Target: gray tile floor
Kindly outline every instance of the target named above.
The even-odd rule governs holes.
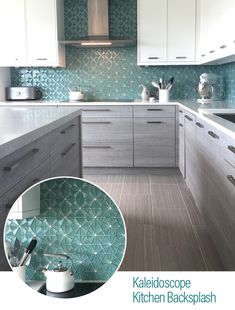
[[[116,170],[115,173],[110,170],[88,170],[84,173],[84,178],[97,184],[111,196],[116,201],[122,212],[126,223],[127,231],[127,247],[125,257],[120,270],[127,271],[212,271],[225,270],[221,260],[213,244],[203,220],[196,207],[190,192],[187,187],[185,182],[178,169],[157,169],[145,171],[146,170]]]

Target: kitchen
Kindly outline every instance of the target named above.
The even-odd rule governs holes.
[[[5,119],[4,113],[9,112],[17,129],[17,112],[23,121],[19,128],[32,117],[36,120],[41,117],[39,124],[31,129],[38,132],[32,135],[26,127],[18,142],[7,140],[13,153],[21,147],[51,133],[62,126],[66,129],[71,121],[77,118],[78,142],[74,159],[58,164],[51,174],[44,177],[63,175],[79,176],[100,186],[116,201],[122,212],[127,226],[127,249],[120,271],[218,271],[234,270],[234,182],[235,174],[234,150],[235,146],[234,103],[234,67],[235,53],[233,33],[225,30],[233,28],[234,0],[226,0],[227,4],[221,10],[221,1],[172,0],[158,1],[151,0],[109,1],[109,7],[105,6],[105,1],[101,1],[102,18],[109,20],[109,33],[111,37],[119,38],[119,42],[113,42],[114,46],[90,47],[95,42],[82,40],[94,23],[94,15],[90,19],[88,5],[95,2],[84,0],[69,0],[61,1],[42,1],[30,0],[12,1],[8,5],[2,0],[0,4],[7,11],[1,10],[1,32],[2,42],[6,42],[0,52],[1,119]],[[42,98],[37,101],[4,101],[5,87],[10,86],[18,87],[36,87],[42,92]],[[206,72],[218,78],[212,86],[218,98],[199,102],[197,88],[200,76]],[[163,77],[167,81],[174,76],[174,82],[169,92],[170,100],[158,103],[159,90],[151,84]],[[74,102],[68,101],[71,90],[85,96]],[[0,157],[2,162],[10,153],[5,141],[0,149],[7,151]],[[149,91],[143,102],[141,96],[143,83]],[[55,153],[48,146],[49,152],[46,158],[51,161]],[[11,190],[10,186],[1,192],[1,198]],[[156,101],[150,103],[146,98],[156,96]],[[75,171],[68,166],[72,162],[76,162]],[[88,44],[89,48],[80,48],[81,43]],[[29,139],[22,140],[24,134],[30,135]],[[174,14],[183,6],[182,14]],[[103,45],[112,41],[103,38]],[[47,136],[46,145],[52,145]],[[11,20],[6,12],[11,12]],[[47,117],[47,122],[43,121],[42,117]],[[70,145],[62,145],[67,149]]]

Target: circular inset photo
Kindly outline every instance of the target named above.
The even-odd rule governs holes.
[[[72,298],[88,294],[102,286],[118,269],[124,257],[126,246],[126,229],[123,217],[119,209],[111,197],[100,188],[93,184],[82,179],[67,177],[61,177],[46,180],[33,186],[23,193],[16,201],[10,211],[5,224],[4,235],[4,243],[6,256],[10,265],[15,273],[28,285],[42,294],[59,298]]]

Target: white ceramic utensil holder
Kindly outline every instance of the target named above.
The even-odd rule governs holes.
[[[167,89],[159,89],[159,103],[164,103],[169,102],[169,90]]]
[[[20,266],[18,267],[12,267],[13,270],[20,279],[25,282],[25,276],[26,266]]]

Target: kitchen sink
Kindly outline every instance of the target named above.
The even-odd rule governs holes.
[[[235,123],[235,113],[212,113],[215,115],[229,121],[233,123]]]

